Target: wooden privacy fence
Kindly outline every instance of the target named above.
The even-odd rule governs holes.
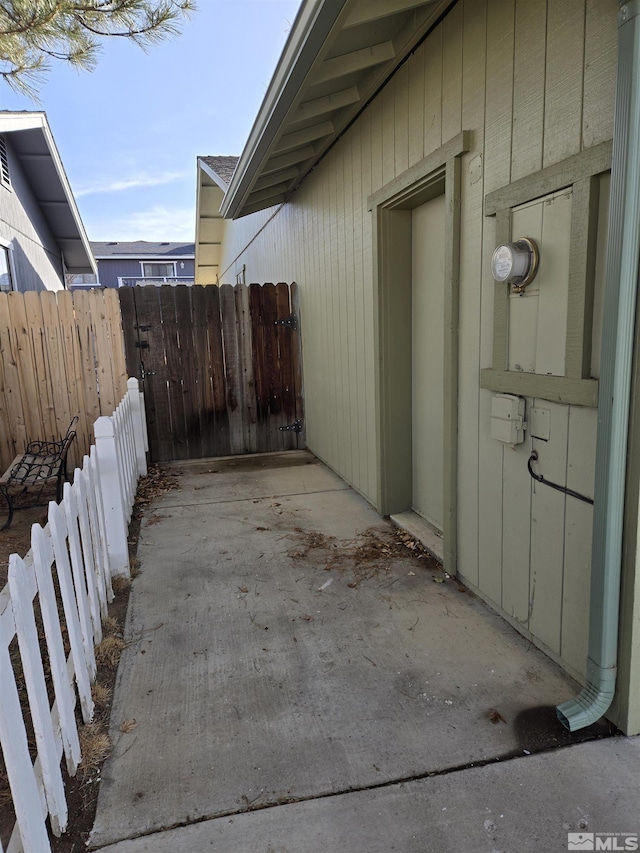
[[[74,776],[82,759],[75,708],[78,698],[83,722],[90,722],[94,713],[91,686],[97,673],[94,646],[102,640],[102,620],[107,614],[107,604],[113,597],[111,578],[117,574],[129,575],[127,527],[131,514],[138,478],[145,473],[143,405],[135,378],[112,418],[102,417],[95,422],[95,444],[74,474],[73,485],[65,483],[62,504],[50,503],[47,526],[33,525],[30,550],[24,559],[14,553],[9,560],[9,581],[0,594],[0,743],[10,787],[16,822],[5,850],[9,853],[50,853],[46,817],[55,836],[65,831],[68,815],[61,765],[63,755],[68,775]],[[30,754],[24,712],[20,702],[17,681],[25,679],[37,755],[34,763]],[[40,611],[51,676],[45,676],[47,667],[39,641],[35,611]],[[47,689],[51,687],[55,702],[50,706]],[[63,637],[67,639],[69,652],[66,656]],[[63,619],[56,601],[62,602]]]
[[[302,434],[303,408],[298,290],[296,284],[175,286],[119,288],[128,374],[141,377],[145,394],[151,460],[160,461],[294,449],[304,446]]]
[[[0,293],[0,469],[5,470],[17,454],[22,452],[29,440],[55,440],[63,436],[72,417],[78,414],[77,440],[71,448],[69,460],[71,467],[77,465],[90,448],[92,423],[100,416],[111,415],[126,390],[126,371],[120,313],[117,293],[111,289],[70,292]]]

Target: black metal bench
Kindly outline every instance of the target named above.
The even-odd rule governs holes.
[[[76,427],[78,420],[77,415],[72,420],[64,437],[58,441],[33,441],[28,444],[24,453],[16,457],[0,479],[0,490],[6,501],[8,509],[8,519],[0,530],[8,529],[12,523],[14,511],[14,497],[26,494],[32,489],[38,489],[38,497],[47,484],[56,483],[56,499],[59,504],[62,498],[64,481],[68,479],[67,466],[67,457],[69,449],[76,436]]]

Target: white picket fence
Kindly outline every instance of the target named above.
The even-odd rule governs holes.
[[[94,646],[102,640],[102,620],[113,597],[111,578],[116,575],[130,576],[127,533],[139,477],[147,474],[145,452],[148,448],[142,396],[136,379],[129,379],[127,393],[111,417],[100,417],[94,424],[95,444],[73,475],[73,485],[65,483],[62,503],[50,502],[46,527],[32,525],[31,548],[23,560],[17,553],[10,556],[8,583],[0,593],[0,740],[17,820],[5,853],[48,853],[50,849],[46,824],[47,818],[55,836],[65,831],[68,815],[61,766],[63,754],[68,773],[74,776],[82,758],[75,715],[76,702],[79,698],[82,719],[88,724],[94,715],[91,685],[97,673]],[[9,646],[17,638],[37,750],[35,764],[30,758],[24,721]],[[50,708],[34,610],[37,598],[41,614],[55,700]],[[52,570],[53,563],[71,653],[66,659]]]

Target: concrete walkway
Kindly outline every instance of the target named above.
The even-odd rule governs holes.
[[[575,694],[576,684],[475,597],[444,575],[434,563],[407,547],[378,515],[337,477],[307,453],[180,463],[182,489],[156,500],[143,523],[138,551],[142,570],[133,585],[126,630],[130,643],[120,663],[112,712],[113,753],[104,769],[91,845],[113,853],[204,851],[267,853],[385,853],[389,851],[566,851],[569,832],[640,832],[640,741],[618,738],[579,743],[608,731],[605,725],[571,736],[555,720],[553,706]]]

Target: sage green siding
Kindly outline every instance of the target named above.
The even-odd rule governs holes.
[[[574,674],[585,676],[592,507],[531,481],[526,463],[532,449],[538,450],[543,476],[593,496],[596,409],[527,397],[527,409],[544,408],[551,427],[549,440],[531,439],[513,449],[490,437],[490,410],[494,392],[480,388],[480,370],[493,367],[494,285],[489,265],[496,242],[497,217],[483,215],[485,195],[606,141],[612,137],[617,35],[616,0],[460,0],[375,98],[285,205],[225,224],[221,281],[233,281],[244,264],[248,281],[296,281],[300,284],[307,438],[309,447],[374,504],[379,495],[376,356],[377,326],[372,212],[367,209],[367,198],[463,130],[471,131],[471,149],[462,156],[459,309],[457,569],[463,579]],[[566,356],[553,331],[564,326],[571,304],[566,286],[559,306],[541,300],[549,322],[538,321],[534,338],[507,349],[514,363],[526,355],[530,369],[562,374]],[[598,377],[597,357],[608,187],[606,176],[600,182],[591,376]],[[557,186],[558,225],[552,225],[547,245],[569,238],[570,195]]]

